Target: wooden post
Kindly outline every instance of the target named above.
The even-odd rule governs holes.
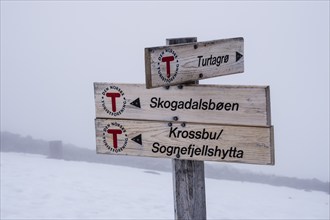
[[[173,186],[174,190],[174,205],[175,219],[197,219],[199,220],[206,219],[206,212],[205,189],[204,161],[184,160],[173,159],[172,162]],[[196,37],[191,38],[183,38],[167,39],[165,44],[170,45],[184,43],[198,42]],[[198,81],[194,83],[198,85]]]
[[[58,159],[62,159],[63,157],[63,148],[62,141],[50,141],[49,144],[49,158]]]

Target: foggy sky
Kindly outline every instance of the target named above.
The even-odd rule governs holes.
[[[204,41],[236,37],[244,37],[244,55],[245,69],[243,73],[199,81],[203,84],[269,85],[271,97],[271,113],[275,136],[275,166],[234,165],[241,168],[283,175],[307,178],[316,178],[329,181],[329,1],[252,2],[178,1],[161,2],[63,1],[1,1],[1,131],[8,131],[47,140],[59,140],[95,150],[94,103],[93,82],[134,83],[145,83],[144,48],[165,45],[165,38],[188,37],[197,37],[199,41]]]

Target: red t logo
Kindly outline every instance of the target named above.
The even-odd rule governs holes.
[[[120,97],[120,93],[114,93],[108,92],[110,93],[106,93],[106,96],[111,98],[112,107],[112,111],[115,112],[116,112],[116,98]]]
[[[166,66],[167,78],[170,78],[170,62],[174,60],[174,56],[167,56],[169,57],[164,57],[162,58],[162,62],[166,62]]]
[[[116,150],[118,147],[118,141],[117,136],[118,134],[122,134],[122,131],[118,129],[108,129],[107,131],[108,133],[113,135],[113,146]]]

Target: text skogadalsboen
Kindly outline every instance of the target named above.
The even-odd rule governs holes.
[[[213,110],[222,111],[220,110],[229,111],[238,111],[239,107],[239,103],[229,102],[214,102],[211,98],[207,101],[202,100],[204,99],[194,100],[191,97],[189,100],[185,101],[180,101],[174,100],[172,101],[168,100],[164,100],[160,97],[152,97],[150,101],[151,102],[150,107],[153,108],[160,108],[169,109],[172,111],[176,111],[177,109],[196,110]]]

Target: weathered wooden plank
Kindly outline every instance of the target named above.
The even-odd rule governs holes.
[[[106,154],[125,155],[169,158],[184,159],[188,160],[217,161],[258,164],[270,165],[274,164],[273,141],[273,131],[272,127],[262,127],[240,126],[220,125],[185,123],[172,123],[171,127],[167,122],[149,121],[139,121],[111,119],[96,119],[96,145],[98,153]]]
[[[267,125],[271,125],[270,114],[269,86],[239,86],[217,85],[186,85],[182,87],[173,86],[168,89],[164,88],[146,89],[144,84],[122,84],[100,83],[94,83],[96,114],[97,118],[139,119],[151,120],[168,121],[178,120],[184,122],[247,125],[263,126]]]
[[[145,48],[145,61],[146,83],[146,88],[151,88],[169,85],[174,85],[219,76],[238,73],[242,73],[244,70],[244,39],[240,37],[241,38],[235,38],[193,43],[187,43],[157,47]]]

